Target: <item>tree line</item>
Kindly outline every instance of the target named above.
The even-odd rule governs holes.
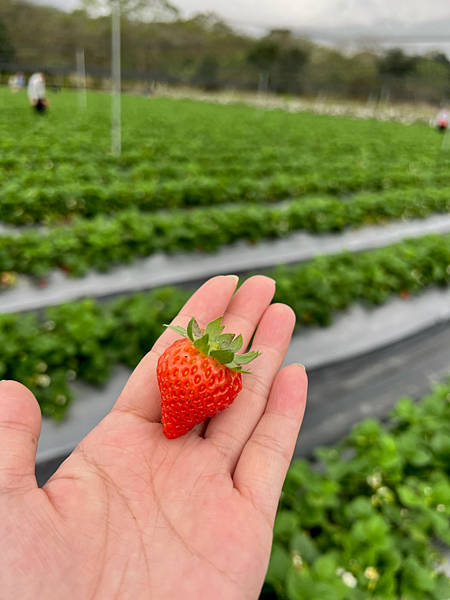
[[[399,47],[385,51],[370,47],[351,52],[335,47],[326,47],[298,37],[288,30],[274,29],[262,38],[255,38],[236,30],[213,13],[200,14],[190,19],[182,19],[176,8],[165,0],[122,0],[125,6],[135,10],[124,10],[122,21],[122,67],[126,78],[186,83],[209,89],[224,87],[265,90],[282,93],[338,93],[354,96],[384,93],[394,98],[408,96],[440,102],[450,90],[450,62],[444,53],[435,52],[424,56],[408,56]],[[84,8],[69,13],[47,6],[32,4],[26,0],[0,0],[0,63],[2,71],[29,65],[43,65],[51,72],[74,70],[76,49],[84,48],[87,71],[91,76],[91,86],[100,85],[99,80],[110,72],[110,54],[111,20],[104,10],[91,11],[93,0],[85,0]]]

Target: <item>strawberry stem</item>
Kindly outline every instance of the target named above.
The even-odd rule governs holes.
[[[243,338],[241,334],[237,335],[233,334],[223,334],[225,327],[221,325],[222,316],[207,325],[204,331],[202,331],[195,318],[192,318],[186,329],[179,326],[164,325],[180,335],[189,339],[200,352],[206,356],[210,356],[233,371],[248,374],[251,372],[242,369],[242,365],[246,365],[260,356],[260,352],[254,351],[244,354],[236,354],[242,349],[243,343]]]

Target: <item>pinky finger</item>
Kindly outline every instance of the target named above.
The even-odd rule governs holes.
[[[299,364],[282,369],[275,379],[265,411],[241,455],[234,474],[234,486],[242,495],[250,500],[272,525],[274,521],[282,488],[294,451],[306,405],[307,377],[304,369]]]

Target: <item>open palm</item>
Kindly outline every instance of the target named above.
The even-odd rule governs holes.
[[[173,323],[185,326],[194,315],[202,326],[221,315],[227,332],[243,333],[244,345],[249,343],[257,327],[252,347],[263,353],[252,365],[253,374],[244,376],[244,388],[232,407],[177,440],[166,440],[160,422],[160,398],[155,375],[158,356],[179,336],[168,329],[134,372],[111,413],[81,443],[42,489],[38,489],[34,473],[34,460],[41,422],[39,407],[33,395],[17,382],[0,383],[0,599],[126,600],[255,600],[260,592],[270,556],[273,523],[281,489],[292,454],[303,415],[306,395],[306,375],[301,366],[281,367],[294,327],[294,315],[286,305],[270,305],[275,287],[273,280],[258,276],[247,281],[234,296],[236,281],[230,277],[216,277],[205,284],[189,301]]]

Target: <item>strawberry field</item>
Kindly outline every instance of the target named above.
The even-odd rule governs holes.
[[[0,270],[3,287],[15,281],[14,273],[28,273],[42,278],[54,266],[79,276],[91,268],[106,270],[115,264],[159,251],[210,251],[239,240],[254,241],[287,236],[293,231],[325,232],[400,219],[421,218],[437,212],[447,212],[450,205],[450,157],[441,152],[441,138],[423,125],[411,126],[272,111],[264,113],[245,106],[218,106],[179,100],[124,97],[124,154],[118,159],[109,154],[109,97],[101,95],[90,95],[88,113],[79,113],[75,94],[54,95],[52,111],[42,120],[28,110],[23,96],[11,96],[2,90],[3,116],[0,125],[0,221],[19,228],[5,231],[0,240]]]
[[[50,113],[41,119],[30,111],[24,96],[0,91],[4,108],[0,125],[0,222],[4,224],[0,237],[0,289],[4,294],[23,276],[31,277],[31,285],[46,285],[45,279],[55,268],[68,277],[82,277],[92,271],[112,271],[115,267],[158,252],[170,253],[213,252],[239,241],[255,245],[302,230],[317,234],[333,232],[450,212],[450,156],[441,151],[442,138],[421,123],[413,126],[274,111],[264,112],[242,105],[223,106],[162,98],[123,97],[123,155],[115,158],[110,153],[109,96],[90,94],[87,112],[79,112],[75,93],[53,95]],[[48,315],[1,316],[0,376],[20,379],[36,392],[45,414],[62,417],[70,399],[70,378],[79,376],[93,383],[104,382],[115,363],[136,364],[160,329],[177,311],[188,293],[175,288],[154,291],[149,298],[139,295],[108,303],[75,304],[49,309]],[[357,255],[345,254],[269,271],[278,283],[277,300],[289,303],[296,310],[299,328],[314,324],[329,325],[335,314],[356,302],[379,305],[394,295],[413,293],[437,283],[445,286],[449,278],[449,238],[431,237]],[[146,304],[159,307],[144,320],[149,327],[141,341],[137,330]]]
[[[76,399],[73,383],[76,379],[98,387],[108,382],[116,365],[135,366],[188,298],[199,277],[166,287],[149,286],[141,293],[120,293],[114,298],[87,298],[50,307],[24,314],[1,309],[2,296],[31,289],[37,296],[57,272],[60,282],[72,278],[77,282],[102,272],[113,278],[119,266],[135,264],[138,259],[160,254],[196,258],[243,243],[255,250],[305,231],[319,241],[331,233],[338,237],[356,228],[382,230],[383,226],[450,213],[450,154],[442,151],[442,138],[423,124],[412,125],[260,110],[242,105],[223,106],[162,98],[123,97],[123,155],[115,158],[110,153],[110,99],[104,94],[88,94],[88,112],[79,112],[75,93],[53,95],[50,113],[41,118],[30,111],[25,96],[0,89],[0,379],[17,379],[35,392],[45,416],[61,422]],[[448,474],[449,387],[441,386],[420,405],[403,399],[386,427],[374,421],[363,422],[337,447],[319,451],[320,470],[305,461],[291,466],[275,528],[275,542],[263,598],[285,600],[327,598],[331,600],[363,600],[367,598],[445,600],[450,594],[447,578],[434,572],[438,554],[429,541],[435,537],[449,544],[448,520],[450,489]],[[277,281],[275,301],[290,304],[297,317],[296,337],[315,327],[330,327],[343,313],[358,304],[372,309],[396,298],[407,300],[450,284],[450,236],[437,228],[435,234],[358,252],[344,250],[298,263],[290,259],[274,268],[257,267]]]
[[[39,122],[28,112],[22,97],[7,97],[3,91],[0,168],[2,176],[1,219],[14,223],[47,223],[79,216],[91,217],[97,214],[109,214],[134,206],[146,212],[167,208],[205,206],[235,202],[262,203],[320,193],[330,194],[347,201],[350,194],[363,190],[380,191],[450,185],[449,162],[440,155],[440,139],[423,125],[407,127],[397,124],[324,117],[275,111],[263,114],[244,106],[217,106],[171,99],[124,98],[124,152],[120,159],[109,156],[109,98],[101,95],[89,97],[89,112],[78,114],[75,95],[54,96],[51,114]]]

